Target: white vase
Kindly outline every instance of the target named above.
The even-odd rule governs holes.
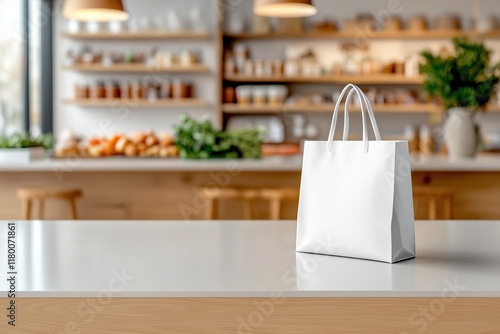
[[[467,158],[474,157],[476,153],[478,144],[478,138],[477,127],[473,119],[473,114],[470,110],[463,108],[452,108],[448,111],[448,115],[444,127],[444,137],[445,143],[448,149],[448,154],[450,158]]]

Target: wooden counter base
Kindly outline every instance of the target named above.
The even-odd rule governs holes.
[[[52,172],[26,172],[18,173],[0,172],[0,219],[19,219],[21,215],[21,202],[16,196],[17,188],[23,186],[57,186],[78,187],[83,190],[83,197],[78,203],[78,212],[81,219],[161,220],[174,219],[194,220],[203,218],[203,198],[200,198],[197,188],[204,186],[285,187],[299,188],[300,180],[300,172],[241,172],[234,170],[217,172],[153,172],[149,171],[139,172],[66,172],[59,174]],[[413,177],[414,185],[427,185],[441,187],[448,187],[454,190],[454,219],[476,220],[481,219],[500,219],[500,172],[414,172]],[[243,208],[241,203],[230,202],[221,204],[221,219],[239,219],[243,217]],[[47,201],[46,206],[46,219],[66,219],[68,215],[67,208],[64,204]],[[269,216],[269,206],[263,202],[256,202],[253,206],[253,218],[266,220]],[[285,203],[283,211],[283,219],[296,220],[297,203]],[[416,207],[416,219],[425,219],[425,207]]]
[[[0,333],[83,333],[87,334],[114,333],[182,333],[189,334],[262,333],[271,334],[284,333],[288,334],[311,333],[351,333],[396,334],[425,333],[447,334],[500,333],[500,298],[456,298],[445,302],[440,298],[285,298],[280,299],[262,298],[113,298],[100,303],[94,298],[18,298],[17,321],[15,329],[8,326],[4,316],[0,326]],[[3,310],[7,304],[7,299],[0,299]]]

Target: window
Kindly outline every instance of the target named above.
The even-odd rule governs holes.
[[[43,13],[43,4],[45,0],[0,0],[0,136],[7,136],[16,132],[30,132],[35,135],[40,134],[42,129],[42,87],[49,87],[48,93],[51,94],[52,82],[42,86],[42,45],[41,41],[42,31],[46,28],[45,33],[52,31],[50,26],[52,22],[51,18],[47,19],[47,13]],[[47,46],[50,50],[52,46],[51,41]],[[47,127],[51,132],[52,127],[50,123]],[[47,76],[47,80],[52,80],[52,76]],[[52,51],[47,54],[52,58]],[[47,112],[52,112],[50,105]],[[53,119],[50,114],[49,121]]]
[[[24,110],[24,83],[25,72],[24,51],[25,41],[23,37],[23,21],[24,14],[23,1],[17,0],[0,0],[0,136],[6,135],[23,130]]]

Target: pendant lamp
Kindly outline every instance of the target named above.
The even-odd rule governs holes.
[[[123,4],[121,0],[66,0],[63,10],[63,16],[69,19],[73,19],[81,21],[93,21],[97,22],[114,21],[126,21],[129,17],[128,13],[124,10]]]
[[[313,5],[311,0],[254,0],[254,14],[260,16],[276,17],[285,18],[293,18],[311,16],[317,14],[317,8]]]

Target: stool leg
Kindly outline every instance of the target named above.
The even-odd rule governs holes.
[[[42,199],[41,198],[38,202],[39,207],[38,210],[38,214],[39,218],[37,219],[43,220],[44,218],[44,200]]]
[[[207,198],[206,204],[205,215],[205,219],[207,220],[211,220],[216,218],[215,210],[216,204],[216,203],[215,199],[211,198]]]
[[[70,218],[74,220],[78,219],[77,218],[77,215],[76,202],[74,198],[70,198],[72,199],[68,199],[68,202],[70,210]]]
[[[25,220],[29,220],[31,219],[31,215],[32,201],[28,199],[24,199],[22,203],[22,219]]]
[[[430,198],[429,199],[429,205],[428,209],[429,219],[432,220],[436,220],[437,218],[437,202],[436,198],[432,197]]]
[[[281,216],[281,200],[278,198],[272,198],[270,204],[270,216],[271,220],[280,220]]]
[[[243,203],[244,207],[244,219],[247,220],[251,220],[252,218],[251,202],[249,199],[245,199]]]
[[[453,196],[446,196],[444,200],[444,209],[445,219],[449,220],[453,219]]]

